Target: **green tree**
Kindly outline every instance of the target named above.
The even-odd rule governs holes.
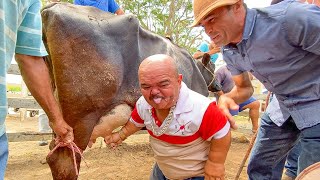
[[[190,26],[193,21],[193,14],[192,5],[191,1],[181,0],[118,0],[119,5],[124,9],[126,13],[131,13],[136,15],[139,20],[142,27],[155,33],[164,36],[170,36],[174,43],[175,43],[182,47],[186,48],[190,52],[192,53],[196,51],[196,47],[200,44],[203,39],[202,34],[203,30],[198,28],[191,28]]]

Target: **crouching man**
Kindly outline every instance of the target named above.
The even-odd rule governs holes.
[[[145,126],[150,135],[150,143],[155,155],[155,164],[150,179],[154,180],[177,179],[224,179],[225,173],[225,169],[224,165],[231,140],[230,129],[230,125],[224,114],[220,111],[215,102],[211,102],[208,98],[197,93],[189,89],[182,81],[182,75],[178,73],[174,60],[170,56],[159,54],[148,57],[141,63],[138,73],[142,96],[137,102],[130,119],[120,130],[105,138],[106,143],[115,147],[123,141],[129,136]]]

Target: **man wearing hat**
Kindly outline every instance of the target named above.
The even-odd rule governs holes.
[[[294,0],[286,0],[274,5],[260,9],[249,9],[244,5],[243,0],[194,0],[194,10],[195,20],[192,26],[202,26],[215,45],[222,46],[223,57],[226,62],[235,82],[235,87],[228,93],[219,98],[219,106],[225,112],[234,128],[237,127],[228,109],[238,109],[237,104],[244,102],[252,95],[253,89],[248,75],[248,71],[261,81],[268,90],[274,92],[278,100],[281,111],[284,117],[282,121],[272,121],[274,114],[265,114],[258,132],[257,140],[252,152],[248,168],[249,179],[275,179],[272,172],[275,166],[295,144],[300,134],[302,148],[298,163],[298,173],[315,162],[320,161],[320,118],[318,114],[320,106],[320,20],[320,9],[315,5],[307,4]]]

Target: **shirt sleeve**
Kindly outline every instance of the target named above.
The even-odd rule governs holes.
[[[199,51],[204,52],[208,52],[209,50],[209,46],[206,42],[202,42],[198,48]]]
[[[227,65],[227,69],[229,70],[232,75],[238,75],[244,72],[245,71],[240,70],[240,69],[235,67],[233,63],[233,61],[242,60],[240,59],[236,59],[234,58],[232,62],[232,56],[234,55],[230,54],[227,54],[231,52],[227,50],[225,50],[221,51],[223,52],[223,58]]]
[[[15,52],[19,54],[23,54],[33,56],[44,56],[48,55],[42,41],[42,27],[40,11],[41,5],[41,1],[36,1],[38,2],[33,3],[28,9],[24,18],[21,24],[18,29],[17,35],[17,39]]]
[[[136,106],[135,106],[131,114],[131,116],[129,120],[137,127],[144,127],[145,125],[144,126],[144,121],[140,116],[137,110]]]
[[[84,5],[83,0],[74,0],[74,4],[79,5]]]
[[[120,8],[116,1],[114,0],[109,0],[108,6],[110,7],[108,8],[111,13],[115,13],[119,8],[120,10]]]
[[[202,122],[200,126],[199,132],[201,137],[206,140],[211,141],[213,137],[213,139],[219,139],[223,137],[228,133],[230,129],[230,125],[226,117],[216,104],[216,102],[212,102],[208,107],[203,117]]]
[[[320,12],[319,8],[315,5],[305,4],[297,6],[294,2],[288,9],[286,16],[284,25],[287,32],[289,41],[295,46],[298,46],[307,51],[311,52],[320,56]]]
[[[220,86],[222,86],[223,78],[224,80],[222,68],[221,66],[215,73],[215,78],[217,82]]]

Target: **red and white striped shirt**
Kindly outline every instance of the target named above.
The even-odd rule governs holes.
[[[151,137],[150,142],[155,154],[156,160],[160,168],[166,177],[172,179],[181,179],[203,175],[204,171],[204,165],[208,155],[211,138],[218,139],[224,137],[228,132],[230,128],[230,125],[225,115],[220,111],[215,102],[211,102],[210,99],[191,90],[183,83],[182,84],[176,106],[173,112],[173,120],[165,132],[165,133],[159,136],[155,136],[152,130],[151,124],[153,120],[160,127],[161,123],[157,118],[154,112],[154,108],[147,103],[143,96],[138,100],[134,109],[131,115],[130,121],[138,127],[146,127]]]

